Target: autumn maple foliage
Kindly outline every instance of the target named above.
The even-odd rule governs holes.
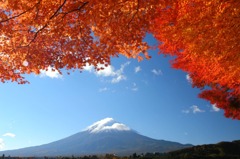
[[[52,68],[60,71],[60,69],[81,69],[87,64],[97,66],[98,68],[99,64],[106,65],[110,64],[110,57],[118,56],[120,54],[130,57],[141,59],[144,58],[149,58],[147,51],[148,47],[147,43],[143,41],[150,24],[150,20],[157,16],[156,8],[159,4],[157,0],[139,1],[141,0],[91,0],[87,1],[71,0],[0,0],[0,78],[2,82],[8,80],[15,81],[19,83],[24,83],[26,82],[22,76],[24,74],[34,73],[39,74],[42,69]]]
[[[144,58],[150,58],[147,52],[149,45],[143,41],[146,33],[152,33],[159,42],[159,48],[161,53],[168,55],[172,55],[176,57],[172,64],[174,68],[181,69],[187,72],[191,77],[193,86],[204,89],[199,96],[208,100],[213,104],[225,110],[225,116],[240,120],[240,35],[240,5],[239,0],[90,0],[86,1],[74,0],[0,0],[0,80],[3,82],[10,80],[20,83],[27,83],[22,75],[32,73],[39,74],[41,70],[51,68],[59,71],[62,69],[81,69],[87,65],[93,65],[98,69],[102,69],[101,66],[110,64],[110,58],[115,57],[121,54],[130,58],[136,58],[141,61]]]
[[[240,2],[237,0],[179,0],[175,1],[172,1],[164,7],[158,9],[159,16],[155,19],[152,29],[155,36],[161,43],[159,46],[161,54],[172,55],[176,57],[172,62],[172,66],[177,69],[181,69],[189,73],[193,85],[204,90],[199,95],[199,96],[210,101],[213,104],[220,108],[225,110],[225,116],[235,119],[240,119]]]

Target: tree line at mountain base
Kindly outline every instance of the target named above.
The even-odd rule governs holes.
[[[118,156],[114,154],[96,155],[75,156],[65,157],[60,156],[56,157],[13,157],[9,156],[7,157],[3,154],[1,158],[2,159],[240,159],[240,140],[235,140],[237,141],[229,142],[221,142],[217,144],[201,145],[170,152],[166,153],[151,153],[139,154],[133,153],[132,155],[128,156]]]

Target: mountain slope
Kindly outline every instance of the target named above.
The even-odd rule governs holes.
[[[115,122],[112,118],[107,118],[90,125],[86,130],[63,139],[47,144],[15,150],[0,152],[6,155],[17,156],[57,156],[82,155],[99,154],[112,153],[120,155],[127,155],[131,154],[135,152],[139,153],[152,152],[165,152],[180,149],[191,146],[189,145],[183,145],[179,143],[161,140],[156,140],[139,134],[125,125],[120,123]]]

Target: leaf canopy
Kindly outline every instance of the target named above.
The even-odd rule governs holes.
[[[203,90],[199,96],[208,100],[212,103],[225,110],[225,116],[240,119],[240,38],[240,4],[238,0],[204,0],[184,0],[180,1],[171,1],[167,6],[158,9],[159,15],[154,21],[152,31],[157,39],[162,42],[159,46],[162,54],[177,56],[172,62],[172,66],[177,69],[181,69],[189,73],[193,86],[203,89],[207,88],[210,90]]]
[[[187,72],[191,78],[193,86],[203,89],[199,96],[210,101],[214,105],[225,110],[225,115],[234,119],[240,119],[240,33],[240,5],[239,0],[127,0],[90,0],[86,1],[72,0],[60,0],[56,1],[46,0],[0,0],[0,79],[2,83],[9,80],[22,84],[27,82],[22,75],[32,73],[39,74],[41,70],[53,68],[59,71],[62,69],[81,69],[87,65],[94,65],[97,70],[102,69],[101,66],[110,64],[110,57],[116,57],[121,54],[129,58],[136,58],[141,61],[144,58],[149,59],[148,50],[151,47],[143,40],[147,33],[152,33],[159,42],[160,53],[167,55],[171,55],[177,57],[172,62],[172,66],[177,69],[181,69]]]
[[[149,58],[147,51],[149,47],[143,40],[150,26],[150,20],[157,16],[156,7],[160,4],[158,0],[150,0],[146,1],[134,0],[92,0],[88,1],[64,0],[55,1],[43,0],[0,0],[0,64],[0,78],[2,82],[9,80],[16,81],[22,84],[26,82],[21,74],[30,73],[34,73],[39,74],[41,69],[46,69],[50,66],[60,71],[61,68],[72,69],[81,69],[87,64],[97,67],[99,63],[108,65],[110,62],[110,57],[114,57],[120,54],[130,57],[137,58],[140,60],[144,57]]]

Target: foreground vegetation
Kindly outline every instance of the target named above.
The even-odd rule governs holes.
[[[155,153],[137,154],[135,153],[129,156],[120,156],[122,157],[113,154],[99,155],[80,156],[78,157],[74,156],[68,157],[60,157],[62,156],[56,157],[13,157],[2,155],[2,159],[240,159],[240,140],[236,140],[238,141],[228,142],[221,142],[217,144],[213,144],[197,146],[192,147],[167,153]]]

